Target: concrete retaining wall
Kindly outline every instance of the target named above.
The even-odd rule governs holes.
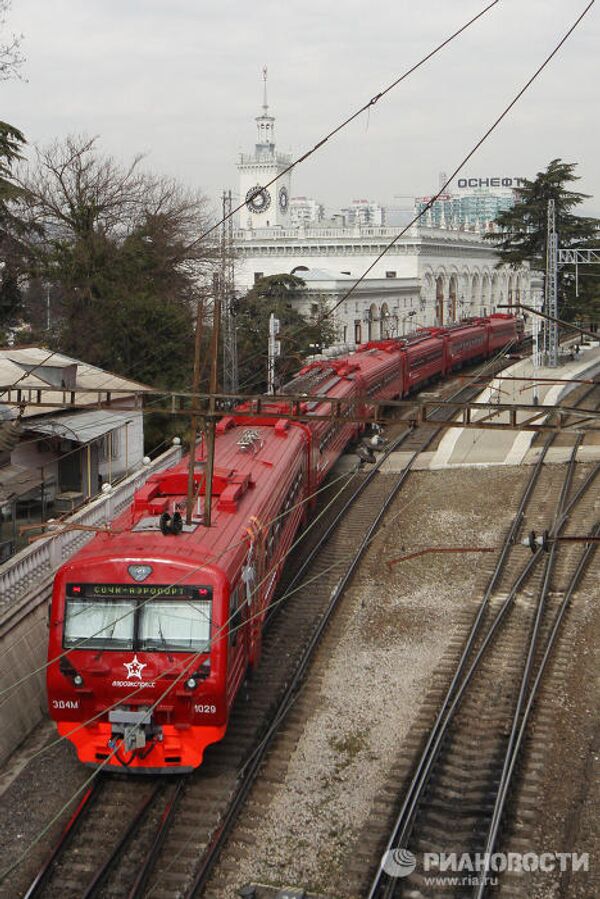
[[[0,766],[5,761],[47,713],[45,678],[48,632],[48,612],[54,573],[56,569],[94,535],[75,531],[51,539],[38,541],[0,567]],[[113,517],[130,502],[134,491],[144,483],[148,475],[174,465],[181,457],[180,446],[166,451],[150,465],[141,469],[117,486],[111,496],[98,499],[69,518],[69,522],[100,523]]]

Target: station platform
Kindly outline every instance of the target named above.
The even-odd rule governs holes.
[[[477,398],[477,402],[529,403],[533,401],[534,384],[537,388],[539,405],[549,407],[562,402],[572,391],[586,385],[569,382],[574,378],[591,378],[600,372],[600,345],[595,342],[581,347],[579,353],[572,358],[564,357],[558,368],[542,367],[535,369],[531,358],[523,359],[503,371],[499,379],[495,379]],[[540,449],[531,445],[536,433],[529,431],[452,428],[445,433],[437,449],[431,456],[428,467],[432,469],[466,466],[517,465],[536,462]],[[600,458],[600,432],[586,436],[586,445],[582,447],[578,456],[581,461]],[[561,448],[560,444],[550,452],[548,461],[564,461],[571,448],[567,446]],[[552,379],[564,382],[556,384],[545,383],[540,379]],[[523,380],[502,380],[507,376]]]
[[[446,431],[435,451],[422,453],[413,465],[414,470],[433,470],[466,467],[484,467],[535,464],[541,451],[540,439],[532,446],[536,433],[531,431],[452,428]],[[563,382],[550,384],[536,380],[539,405],[549,407],[562,402],[574,389],[585,389],[585,385],[567,382],[574,378],[594,378],[600,371],[600,343],[594,342],[582,346],[573,359],[564,355],[558,368],[541,367],[534,371],[536,378],[547,378]],[[532,403],[534,366],[530,357],[519,361],[503,371],[500,379],[496,379],[477,398],[477,402],[497,401],[503,403]],[[588,431],[578,452],[578,462],[592,462],[600,460],[600,423],[597,429]],[[572,446],[572,438],[559,436],[546,455],[547,464],[566,462],[569,458]],[[382,473],[397,473],[405,468],[413,453],[399,451],[391,454],[382,467]],[[334,468],[339,473],[351,470],[357,461],[354,453],[342,456]],[[522,380],[501,380],[508,376]]]

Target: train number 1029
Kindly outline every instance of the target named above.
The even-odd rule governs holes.
[[[197,714],[215,714],[217,710],[216,705],[202,704],[194,704],[194,712]]]

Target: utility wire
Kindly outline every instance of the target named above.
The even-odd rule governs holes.
[[[328,310],[322,315],[321,320],[331,315],[356,289],[380,260],[433,205],[436,201],[445,191],[471,158],[495,130],[562,47],[594,4],[596,0],[591,0],[585,8],[558,43],[493,123],[462,160],[433,197],[428,202],[399,233],[386,246],[340,299]]]
[[[585,8],[551,52],[487,130],[466,155],[445,182],[431,198],[428,202],[411,220],[383,249],[350,287],[335,304],[324,312],[312,323],[317,325],[332,315],[339,306],[350,297],[376,265],[385,255],[408,231],[412,226],[420,220],[446,190],[455,178],[482,145],[496,129],[562,47],[594,4],[596,0],[591,0]],[[368,108],[368,103],[356,115]],[[488,6],[480,15],[487,13]]]
[[[500,0],[495,0],[469,20],[415,64],[374,96],[362,106],[333,129],[310,149],[300,156],[273,178],[256,190],[255,196],[273,184],[311,156],[332,138],[365,112],[369,111],[380,100],[449,44],[492,9]],[[198,237],[197,242],[201,241],[218,228],[230,218],[246,206],[246,199]]]
[[[333,129],[310,149],[300,156],[270,181],[263,185],[257,192],[270,186],[293,169],[311,156],[333,137],[363,113],[369,110],[382,98],[405,80],[445,47],[449,44],[497,4],[500,0],[495,0],[464,24],[414,65],[406,71]],[[192,248],[215,231],[246,205],[245,200],[218,221],[200,234],[198,238],[191,242],[188,249]],[[37,364],[33,369],[22,376],[10,389],[14,388],[18,382],[48,361],[51,357],[61,351],[52,351],[46,360]]]

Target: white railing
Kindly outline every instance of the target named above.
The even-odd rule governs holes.
[[[343,239],[350,241],[360,238],[379,238],[383,239],[397,236],[401,227],[379,226],[355,226],[335,228],[301,227],[291,229],[277,228],[235,229],[233,236],[236,242],[245,242],[267,240],[299,240],[308,241],[312,240]],[[417,233],[412,227],[407,233],[407,239],[417,237]],[[449,232],[443,232],[446,236]]]
[[[40,582],[46,579],[66,560],[91,539],[93,533],[82,531],[70,531],[38,540],[12,557],[0,567],[0,609],[3,613],[9,604],[28,593]],[[115,486],[110,493],[102,495],[66,519],[70,524],[97,525],[103,524],[123,511],[131,501],[135,491],[144,484],[149,475],[172,466],[180,460],[182,453],[181,446],[173,446],[148,465],[137,470]]]

